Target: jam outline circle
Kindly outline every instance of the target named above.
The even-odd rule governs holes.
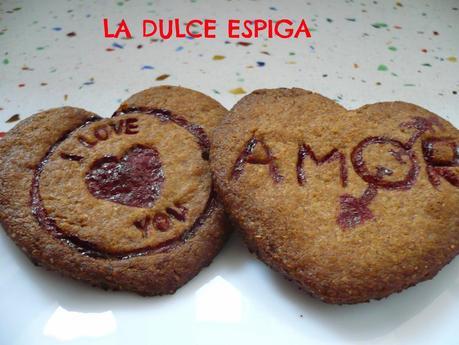
[[[30,192],[30,203],[32,212],[40,226],[50,232],[54,237],[82,254],[93,258],[102,259],[115,259],[122,260],[167,251],[173,248],[177,245],[185,242],[192,238],[198,230],[211,215],[217,205],[217,201],[216,194],[211,184],[209,196],[203,211],[195,220],[191,226],[178,236],[153,246],[147,246],[132,250],[109,253],[103,250],[93,243],[81,239],[77,236],[64,234],[57,225],[54,219],[49,216],[44,206],[40,191],[40,177],[51,156],[57,149],[70,135],[78,130],[98,121],[104,119],[97,115],[93,115],[82,123],[74,128],[65,132],[54,144],[52,144],[43,157],[35,167],[33,174]],[[209,156],[210,142],[207,135],[202,127],[192,123],[182,117],[174,115],[170,111],[158,108],[138,107],[139,108],[130,107],[118,110],[112,116],[124,115],[134,113],[141,113],[157,117],[162,121],[169,121],[176,124],[185,129],[197,139],[202,152],[202,158],[207,161]]]

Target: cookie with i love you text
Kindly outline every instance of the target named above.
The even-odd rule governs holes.
[[[308,91],[295,89],[258,90],[246,96],[235,105],[214,132],[211,153],[211,166],[217,190],[231,219],[238,225],[250,250],[268,265],[311,294],[329,303],[355,303],[382,298],[432,277],[459,253],[459,131],[444,119],[418,106],[402,102],[382,102],[348,111],[325,97]]]
[[[81,109],[68,107],[52,109],[32,116],[20,123],[0,141],[0,217],[7,233],[33,262],[76,279],[107,288],[132,291],[145,295],[152,295],[173,293],[209,264],[222,247],[228,234],[223,209],[213,189],[209,164],[210,133],[227,111],[217,102],[204,94],[180,87],[162,86],[139,92],[123,102],[112,118],[103,118]]]

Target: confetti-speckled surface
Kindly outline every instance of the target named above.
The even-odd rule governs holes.
[[[67,105],[82,107],[108,117],[123,99],[144,88],[164,84],[175,84],[203,91],[230,108],[243,94],[259,88],[296,86],[316,91],[350,108],[382,100],[401,100],[419,104],[451,121],[455,126],[459,126],[459,1],[324,1],[133,1],[14,1],[2,0],[0,7],[0,136],[26,116],[46,108]],[[382,301],[361,305],[340,307],[325,305],[305,295],[250,256],[236,235],[214,263],[175,295],[158,298],[142,298],[129,294],[100,291],[33,267],[2,232],[0,238],[2,257],[0,261],[0,344],[95,343],[105,344],[144,343],[232,344],[239,343],[291,344],[374,343],[458,344],[459,336],[457,325],[459,305],[459,263],[456,259],[434,279]],[[227,19],[282,18],[301,19],[307,19],[312,35],[311,39],[289,39],[227,40],[224,25]],[[162,41],[141,37],[141,19],[178,17],[185,21],[194,18],[215,18],[219,23],[217,40],[181,39]],[[124,18],[130,25],[134,38],[130,40],[103,38],[102,17],[114,23]]]

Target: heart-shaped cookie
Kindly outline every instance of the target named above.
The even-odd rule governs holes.
[[[81,109],[66,107],[39,113],[21,122],[0,141],[0,218],[7,232],[34,262],[67,275],[99,286],[132,291],[147,295],[172,293],[209,264],[221,248],[228,234],[223,209],[213,190],[208,155],[210,143],[207,133],[213,129],[226,112],[220,104],[201,93],[179,87],[163,86],[146,90],[133,96],[123,103],[112,118],[102,118]]]
[[[421,107],[401,102],[379,103],[348,111],[325,97],[300,89],[256,90],[238,102],[213,133],[214,146],[211,151],[211,165],[217,189],[230,216],[240,228],[248,246],[262,260],[310,293],[329,303],[355,303],[383,297],[432,277],[459,252],[459,132],[451,124]]]

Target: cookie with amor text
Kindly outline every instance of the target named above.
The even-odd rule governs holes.
[[[349,111],[320,95],[300,89],[256,90],[238,102],[214,132],[211,153],[211,166],[217,190],[229,215],[241,230],[248,246],[261,260],[311,294],[329,303],[355,303],[382,298],[432,277],[459,253],[459,131],[444,119],[418,106],[402,102],[386,102],[369,105]]]

